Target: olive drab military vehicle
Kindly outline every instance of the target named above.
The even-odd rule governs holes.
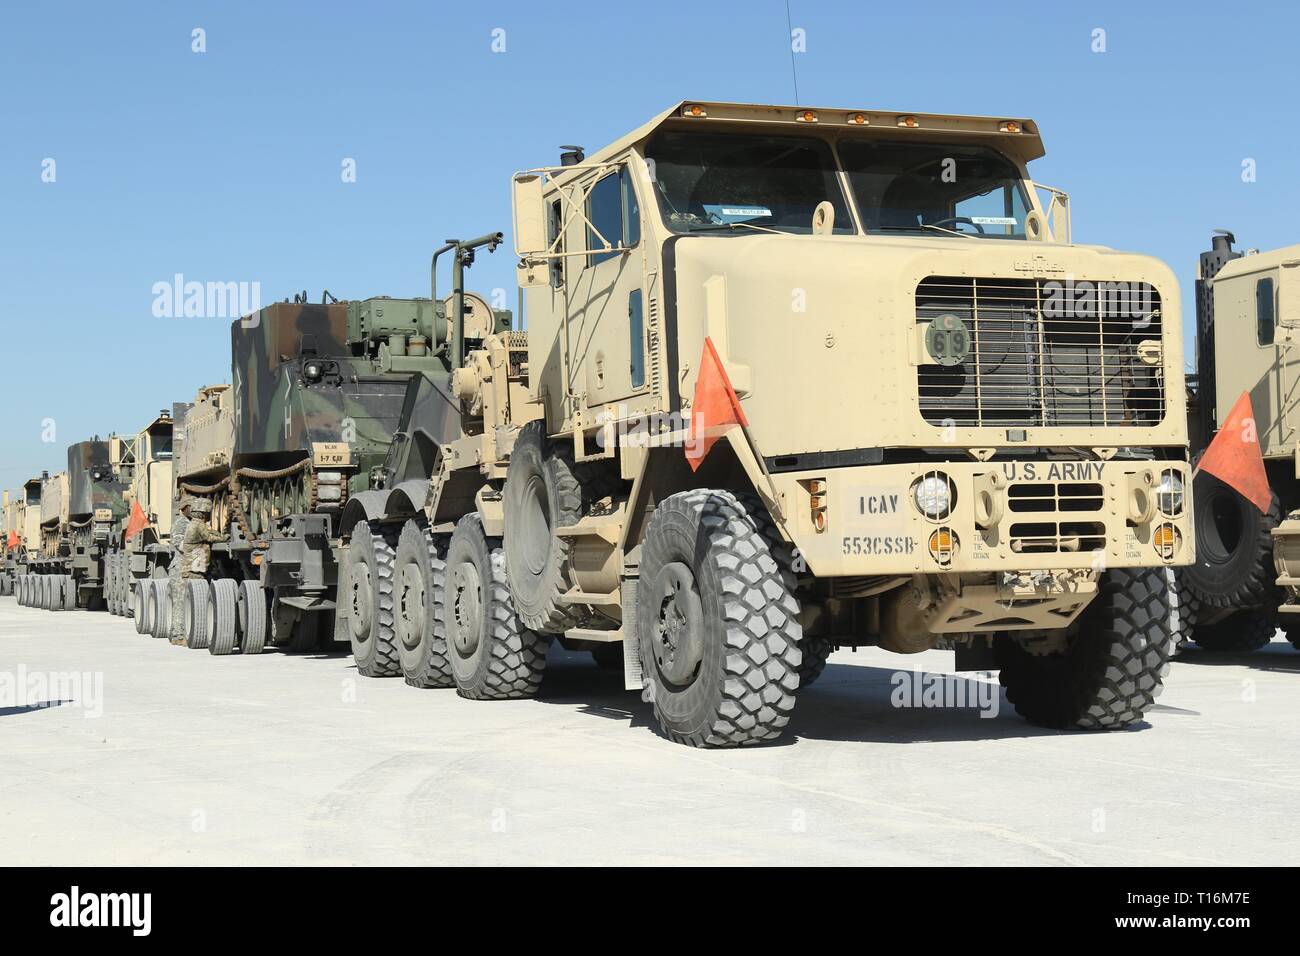
[[[68,469],[53,476],[42,476],[39,510],[39,547],[28,546],[27,571],[35,577],[32,604],[49,610],[100,609],[104,602],[106,563],[114,524],[125,516],[125,485],[116,477],[110,462],[110,442],[96,438],[69,446],[67,453]]]
[[[527,331],[493,334],[466,355],[454,348],[451,387],[431,408],[459,411],[460,435],[423,455],[431,479],[417,511],[358,495],[344,508],[355,650],[362,673],[401,673],[417,686],[454,686],[467,698],[527,697],[539,687],[551,638],[622,665],[628,689],[641,690],[667,736],[690,745],[737,746],[776,738],[834,646],[875,645],[903,653],[953,645],[961,668],[997,667],[1017,710],[1053,727],[1119,728],[1138,720],[1159,692],[1171,650],[1170,581],[1194,550],[1185,492],[1189,466],[1177,281],[1153,258],[1071,243],[1068,196],[1030,181],[1027,167],[1044,149],[1031,120],[682,102],[591,157],[571,148],[558,164],[513,177],[514,236]]]
[[[446,305],[435,300],[381,298],[309,305],[303,296],[247,316],[232,325],[232,384],[202,388],[185,417],[176,486],[178,499],[210,501],[209,531],[230,538],[210,544],[211,562],[199,578],[188,565],[179,532],[171,541],[186,577],[177,597],[186,644],[219,653],[259,653],[268,641],[305,651],[334,638],[334,612],[338,570],[334,555],[339,517],[352,496],[380,485],[411,375],[419,373],[431,381],[448,376]],[[509,325],[508,313],[495,313],[477,298],[491,328]]]
[[[1254,433],[1272,495],[1265,511],[1208,471],[1196,471],[1193,495],[1197,561],[1179,574],[1191,639],[1209,651],[1251,651],[1270,643],[1280,625],[1293,645],[1300,647],[1300,443],[1300,244],[1264,252],[1235,250],[1233,234],[1220,229],[1212,238],[1211,248],[1200,255],[1197,282],[1197,383],[1195,409],[1190,418],[1194,449],[1206,449],[1243,393],[1249,395]]]

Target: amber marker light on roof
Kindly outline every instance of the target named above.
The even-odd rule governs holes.
[[[860,113],[850,113],[847,117],[847,122],[852,125],[868,125],[868,119],[865,114],[858,112]]]
[[[818,118],[815,112],[808,110],[803,110],[797,114],[796,118],[798,122],[814,123],[818,122]]]
[[[1002,132],[1013,133],[1019,133],[1023,131],[1020,123],[1016,121],[1005,121],[999,125]]]
[[[906,128],[916,128],[920,125],[917,119],[914,115],[905,115],[898,118],[898,126]]]
[[[690,117],[705,117],[707,114],[703,107],[697,104],[684,107],[683,115]]]

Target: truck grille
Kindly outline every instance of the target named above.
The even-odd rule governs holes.
[[[919,407],[925,420],[935,425],[1012,426],[1153,426],[1165,417],[1162,342],[1162,319],[1159,295],[1150,284],[1064,280],[930,276],[919,283],[916,293],[916,321],[922,332],[938,320],[964,338],[964,347],[951,350],[944,365],[934,358],[927,335],[922,359],[934,361],[918,368]]]
[[[1009,530],[1010,548],[1017,553],[1034,553],[1090,551],[1105,549],[1105,527],[1103,522],[1084,520],[1088,515],[1103,512],[1105,505],[1104,487],[1100,484],[1091,482],[1034,482],[1011,484],[1007,490],[1008,509],[1016,516],[1033,518],[1013,522]]]

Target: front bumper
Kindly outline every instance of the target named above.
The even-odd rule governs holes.
[[[785,533],[816,577],[1085,569],[1186,565],[1194,559],[1189,470],[1186,463],[1163,461],[1031,461],[919,463],[830,468],[773,474]],[[951,511],[939,519],[924,515],[915,503],[914,487],[923,477],[945,475],[952,493]],[[1162,472],[1173,470],[1181,480],[1185,492],[1177,515],[1161,512],[1155,491]],[[945,531],[952,546],[935,552],[931,544],[943,544]]]

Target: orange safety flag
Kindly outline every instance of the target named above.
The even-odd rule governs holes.
[[[686,457],[694,472],[718,439],[734,423],[746,428],[748,424],[735,391],[726,373],[721,360],[710,338],[705,337],[692,408],[691,432],[686,448]]]
[[[125,540],[129,540],[134,536],[146,528],[148,524],[148,519],[136,500],[132,505],[130,516],[125,531]]]
[[[7,541],[7,549],[12,550],[19,548],[20,540],[19,535],[14,531],[10,530]]]
[[[1217,434],[1201,457],[1198,468],[1215,476],[1249,500],[1263,513],[1267,513],[1273,498],[1260,449],[1255,421],[1249,395],[1244,391],[1233,407]]]

